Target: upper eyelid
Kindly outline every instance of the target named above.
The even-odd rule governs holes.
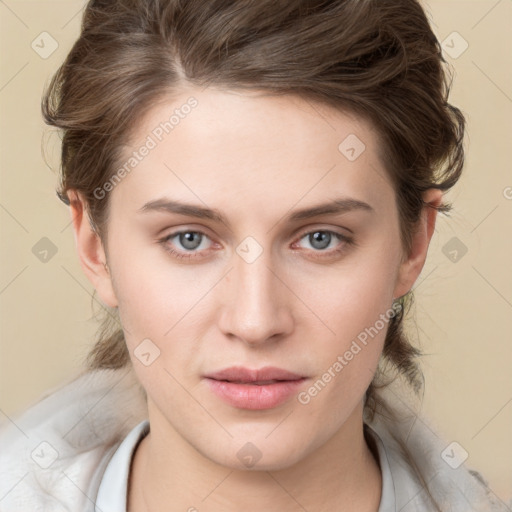
[[[347,234],[342,233],[332,228],[302,228],[304,229],[297,230],[296,234],[294,236],[295,238],[299,237],[302,238],[303,236],[317,232],[325,232],[330,233],[341,236],[342,237],[349,237],[349,235]],[[352,234],[352,231],[347,228],[341,228],[340,226],[339,230],[344,229],[351,232]]]

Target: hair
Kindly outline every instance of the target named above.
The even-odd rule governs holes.
[[[422,5],[416,0],[238,0],[90,0],[84,12],[80,36],[49,85],[41,103],[46,123],[62,130],[61,178],[57,195],[68,205],[68,190],[78,190],[86,200],[91,223],[106,244],[109,200],[96,197],[94,191],[112,177],[121,160],[122,149],[150,106],[192,86],[264,91],[278,95],[294,95],[363,117],[378,131],[381,157],[395,190],[404,253],[410,251],[412,235],[425,205],[422,192],[432,188],[447,191],[458,181],[463,168],[465,119],[460,110],[447,102],[452,81],[438,41],[432,30]],[[391,365],[418,392],[422,387],[422,374],[417,360],[421,353],[406,337],[403,326],[404,312],[412,298],[411,293],[401,298],[402,309],[390,320],[380,365],[365,397],[365,409],[375,410],[378,398],[375,392],[385,367]],[[88,361],[90,368],[117,368],[129,365],[129,356],[118,321],[107,316]],[[451,206],[443,203],[437,209],[446,213]]]

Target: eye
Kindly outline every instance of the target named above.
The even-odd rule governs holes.
[[[311,249],[317,252],[324,252],[330,255],[341,251],[345,246],[353,243],[351,239],[343,234],[327,230],[316,230],[304,234],[296,243],[300,248]]]
[[[190,258],[201,257],[200,253],[204,251],[205,252],[211,247],[212,243],[208,236],[201,232],[189,230],[187,231],[181,231],[170,234],[160,241],[166,250],[174,256],[178,258]]]

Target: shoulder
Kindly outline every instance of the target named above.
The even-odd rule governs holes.
[[[477,512],[506,512],[511,510],[494,495],[481,475],[465,466],[455,444],[445,441],[428,419],[418,411],[413,400],[392,389],[379,390],[379,397],[388,410],[378,410],[373,418],[366,422],[371,432],[380,444],[379,456],[385,456],[388,464],[395,493],[396,509],[405,512],[429,512],[437,510],[455,512],[466,512],[471,509]]]
[[[102,370],[85,373],[73,381],[49,394],[19,417],[5,421],[0,429],[0,489],[1,509],[6,512],[17,511],[60,510],[93,510],[95,496],[103,471],[120,442],[134,426],[145,418],[145,398],[131,370]]]

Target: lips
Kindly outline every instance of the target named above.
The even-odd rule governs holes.
[[[211,391],[225,402],[236,408],[258,410],[274,408],[285,402],[292,396],[298,392],[306,378],[298,374],[283,369],[272,367],[266,367],[259,369],[250,369],[242,367],[233,367],[209,374],[204,377]]]
[[[270,384],[281,381],[294,381],[304,378],[301,375],[282,369],[274,367],[266,367],[259,369],[250,369],[243,367],[231,367],[205,376],[215,380],[244,384],[254,384],[259,385]]]

